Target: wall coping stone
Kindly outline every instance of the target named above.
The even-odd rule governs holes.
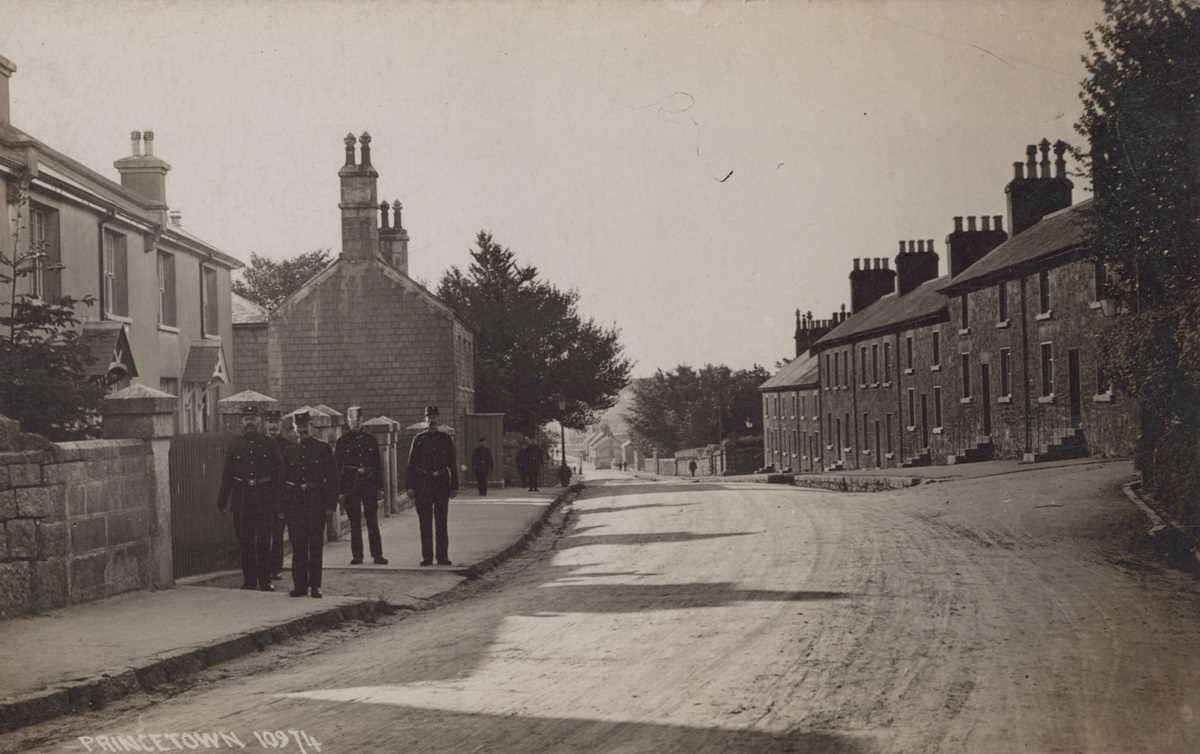
[[[39,463],[44,463],[50,455],[47,451],[35,450],[28,450],[26,451],[12,451],[0,452],[0,464],[5,466],[9,465]]]
[[[175,396],[138,383],[136,383],[105,398],[101,409],[102,415],[159,414],[174,414],[178,400]]]

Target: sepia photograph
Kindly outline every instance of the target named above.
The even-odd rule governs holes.
[[[0,0],[0,754],[259,751],[295,753],[1189,754],[1200,750],[1200,0]]]

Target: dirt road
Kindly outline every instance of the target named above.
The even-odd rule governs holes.
[[[901,492],[855,495],[731,484],[613,482],[593,488],[575,505],[562,539],[512,564],[498,581],[466,599],[380,627],[327,635],[230,666],[205,684],[172,699],[61,722],[0,740],[2,747],[101,752],[99,736],[230,731],[251,750],[263,748],[255,730],[303,730],[327,752],[725,752],[1194,752],[1200,745],[1200,591],[1194,581],[1131,554],[1129,533],[1144,524],[1117,487],[1131,472],[1124,463],[1022,473],[988,479],[924,485]],[[294,736],[282,751],[301,751]]]

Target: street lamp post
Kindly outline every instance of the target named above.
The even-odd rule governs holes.
[[[565,448],[565,425],[563,422],[567,406],[567,401],[566,396],[560,393],[558,397],[559,418],[560,428],[560,458],[559,477],[561,486],[565,487],[569,484],[571,472],[566,463]]]

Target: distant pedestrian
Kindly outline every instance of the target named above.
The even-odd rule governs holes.
[[[476,478],[479,496],[487,496],[488,480],[494,461],[491,450],[486,444],[486,439],[481,436],[476,447],[472,453],[472,469]]]
[[[217,503],[219,511],[231,510],[236,534],[239,541],[240,557],[243,580],[242,588],[275,591],[270,579],[270,543],[272,522],[279,512],[279,485],[282,481],[283,460],[275,443],[259,432],[259,415],[255,405],[247,405],[243,410],[243,434],[236,438],[227,449]]]
[[[282,579],[284,552],[284,534],[286,523],[284,496],[286,491],[281,484],[276,489],[279,496],[279,511],[272,520],[270,535],[270,549],[269,566],[271,581]],[[275,444],[282,458],[286,459],[286,449],[293,444],[282,432],[280,411],[276,409],[268,409],[263,414],[265,433]]]
[[[326,443],[311,436],[309,414],[304,412],[293,415],[299,442],[289,446],[285,456],[284,491],[290,541],[292,545],[292,567],[293,587],[290,597],[303,597],[306,593],[315,598],[322,598],[321,592],[326,515],[335,508],[338,492],[338,472],[332,448]]]
[[[411,447],[407,466],[406,485],[407,494],[415,501],[419,521],[422,557],[421,566],[433,566],[435,554],[437,565],[453,565],[448,555],[448,511],[449,499],[457,495],[458,489],[457,453],[452,437],[438,429],[438,410],[436,406],[426,406],[425,413],[427,428],[415,436]],[[436,525],[436,548],[433,540]]]
[[[696,472],[697,468],[697,463],[695,459],[689,461],[688,466],[692,477],[695,477]]]
[[[543,460],[541,447],[537,446],[532,437],[527,437],[527,446],[518,453],[518,466],[522,470],[523,480],[527,486],[527,491],[539,491],[539,478],[541,465]]]
[[[347,409],[347,420],[349,431],[337,440],[334,453],[338,468],[343,508],[350,520],[352,566],[363,562],[362,522],[365,517],[370,552],[375,564],[386,565],[389,561],[383,556],[381,536],[378,520],[378,498],[382,488],[383,471],[381,455],[375,437],[361,429],[361,407],[352,406]]]

